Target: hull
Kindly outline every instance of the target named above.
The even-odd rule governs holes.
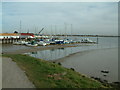
[[[34,45],[30,44],[26,44],[27,46],[34,47],[38,46],[38,44],[32,44]]]

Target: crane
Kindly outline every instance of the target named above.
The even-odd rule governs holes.
[[[42,28],[39,33],[40,34],[44,29],[45,28]]]

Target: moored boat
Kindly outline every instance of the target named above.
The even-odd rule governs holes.
[[[46,46],[48,44],[43,41],[40,41],[36,43],[41,46]]]
[[[81,39],[81,43],[96,43],[96,42],[91,40],[88,38],[83,38],[85,39]]]
[[[31,46],[34,47],[39,45],[35,42],[37,41],[33,41],[25,44],[27,45],[25,46]]]
[[[25,45],[28,46],[35,47],[39,45],[37,44],[33,44],[29,43]]]

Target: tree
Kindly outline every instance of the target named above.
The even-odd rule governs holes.
[[[14,31],[14,33],[18,33],[18,31]]]

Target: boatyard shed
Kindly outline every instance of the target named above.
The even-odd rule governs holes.
[[[9,38],[20,38],[20,34],[10,33],[0,33],[0,39]]]
[[[32,33],[21,33],[20,38],[34,38],[34,34]]]

